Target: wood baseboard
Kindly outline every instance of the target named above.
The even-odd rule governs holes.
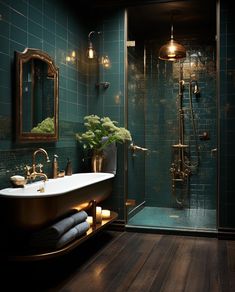
[[[233,228],[219,228],[218,231],[218,239],[223,239],[228,240],[232,239],[230,240],[235,240],[235,229]]]
[[[114,221],[109,225],[107,229],[109,230],[120,231],[125,231],[125,221],[123,220],[116,220]]]

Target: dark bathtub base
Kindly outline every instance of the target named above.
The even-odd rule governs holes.
[[[0,217],[1,239],[0,247],[2,252],[7,255],[12,253],[21,254],[28,253],[27,242],[32,232],[39,230],[56,222],[62,218],[65,217],[76,210],[90,210],[94,201],[98,204],[106,199],[111,194],[112,188],[112,179],[108,179],[73,191],[55,196],[45,196],[32,198],[28,197],[0,197]]]
[[[7,258],[8,261],[38,261],[45,260],[57,257],[66,255],[67,254],[76,248],[85,241],[95,235],[99,232],[101,231],[109,225],[115,220],[117,219],[118,215],[117,213],[111,211],[111,215],[110,219],[104,220],[102,220],[102,223],[98,224],[95,226],[91,226],[89,230],[82,236],[68,244],[62,248],[55,250],[36,251],[24,249],[19,249],[11,248],[13,249],[8,249]]]
[[[19,198],[15,197],[0,197],[0,211],[1,221],[4,225],[7,224],[9,231],[15,230],[19,231],[28,232],[36,231],[58,220],[75,210],[85,210],[90,208],[90,203],[93,199],[98,203],[105,200],[111,193],[112,189],[112,179],[102,181],[67,193],[56,196],[44,196],[32,198],[28,197]]]

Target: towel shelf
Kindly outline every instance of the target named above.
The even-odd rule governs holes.
[[[34,253],[12,254],[8,255],[8,260],[13,261],[34,261],[47,259],[67,254],[86,240],[99,232],[111,223],[116,219],[117,219],[118,215],[116,212],[111,211],[111,215],[109,219],[103,219],[102,222],[94,227],[91,226],[87,232],[82,236],[63,247],[63,248],[51,251],[42,252],[38,253]]]

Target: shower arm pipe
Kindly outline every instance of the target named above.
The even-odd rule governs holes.
[[[180,80],[179,82],[179,86],[178,103],[178,116],[179,122],[178,120],[179,126],[178,124],[179,138],[179,144],[184,144],[184,120],[183,103],[183,92],[184,80]]]
[[[170,39],[173,40],[173,34],[174,30],[173,26],[173,22],[172,20],[171,29],[171,34]]]
[[[179,84],[178,103],[178,135],[179,139],[178,144],[180,145],[184,144],[184,126],[183,128],[184,120],[183,111],[182,107],[183,93],[183,89],[184,81],[180,79]],[[184,152],[183,148],[179,147],[178,150],[178,156],[176,168],[178,173],[181,173],[183,170]]]
[[[183,97],[184,83],[185,83],[183,79],[183,65],[184,64],[180,63],[180,68],[179,85],[179,103],[178,107],[179,119],[179,144],[184,144],[184,130],[183,123],[184,125],[183,116]],[[181,149],[182,151],[181,151],[183,155],[183,150],[184,149]]]
[[[190,110],[191,118],[193,129],[194,138],[196,145],[195,144],[197,156],[197,161],[193,163],[190,165],[185,162],[184,157],[183,158],[183,165],[188,168],[197,167],[199,166],[200,161],[199,157],[199,153],[197,139],[196,131],[195,120],[193,109],[192,98],[192,81],[190,81],[189,84],[189,96]]]

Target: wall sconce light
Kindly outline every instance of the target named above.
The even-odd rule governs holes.
[[[91,40],[91,36],[97,33],[98,35],[102,33],[101,32],[91,31],[88,35],[88,42],[87,55],[88,59],[94,59],[96,55],[95,48],[94,50],[93,44]]]
[[[102,62],[103,67],[107,69],[111,67],[111,63],[109,58],[106,54],[106,56],[102,57],[101,64]]]
[[[74,62],[76,58],[76,52],[77,51],[73,50],[70,55],[66,56],[66,61],[69,62]]]

